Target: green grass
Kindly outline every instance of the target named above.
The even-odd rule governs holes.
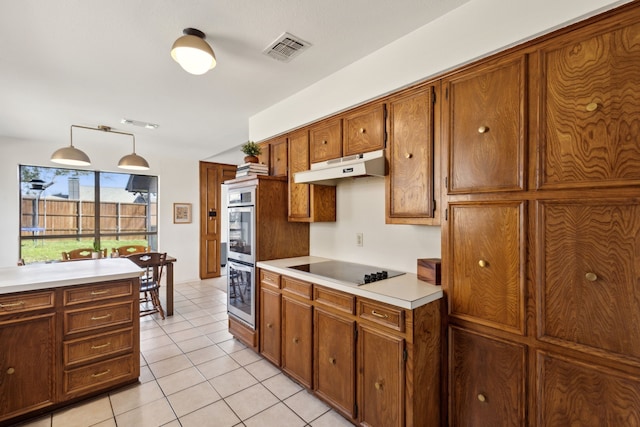
[[[93,245],[93,239],[83,239],[79,240],[73,239],[43,239],[39,240],[23,240],[21,246],[21,257],[27,264],[37,262],[58,261],[62,259],[62,252],[83,248],[91,248]],[[111,253],[112,248],[129,245],[149,245],[148,241],[144,239],[134,240],[108,240],[102,239],[101,244],[102,248],[107,248],[107,256]]]

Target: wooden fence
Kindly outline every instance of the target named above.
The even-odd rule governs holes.
[[[21,211],[21,236],[50,235],[69,235],[90,234],[95,232],[95,202],[90,201],[41,199],[22,198]],[[111,233],[145,232],[157,229],[156,202],[151,203],[149,207],[149,217],[147,217],[147,204],[112,202],[101,202],[100,207],[100,234]]]

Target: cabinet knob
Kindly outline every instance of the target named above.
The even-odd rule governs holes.
[[[489,128],[486,126],[481,126],[478,128],[478,132],[481,134],[483,134],[489,131]]]
[[[365,128],[360,128],[359,131],[359,133],[364,134],[366,132]]]
[[[6,375],[10,375],[14,374],[15,370],[13,367],[9,367],[6,372],[8,374]]]
[[[378,381],[374,383],[374,386],[376,390],[382,390],[383,386],[383,382],[382,381]]]
[[[483,268],[487,266],[488,264],[489,263],[485,260],[482,259],[478,261],[478,263],[479,267]]]
[[[598,278],[598,277],[595,273],[591,272],[587,272],[585,275],[586,280],[593,282],[597,280]]]
[[[407,153],[406,152],[405,157],[408,159],[412,158],[412,154],[411,153]]]
[[[293,343],[297,344],[299,343],[299,339],[298,337],[294,337],[293,339]]]
[[[323,145],[326,145],[327,143],[326,139],[325,141],[324,139],[322,142]]]
[[[589,103],[586,107],[586,109],[588,112],[592,112],[595,111],[599,107],[598,103],[592,102],[593,103]]]
[[[267,323],[267,327],[271,329],[273,327],[272,323]]]
[[[336,359],[332,357],[329,357],[329,363],[333,365],[337,364],[336,363]]]
[[[481,393],[477,395],[477,399],[481,402],[486,402],[486,396],[483,394]]]

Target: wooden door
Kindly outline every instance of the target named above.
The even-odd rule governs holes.
[[[310,215],[310,184],[295,184],[294,179],[294,173],[308,170],[310,166],[309,157],[309,141],[308,132],[306,129],[289,135],[289,214],[288,216],[290,221],[309,221]]]
[[[283,295],[282,300],[282,311],[283,315],[282,326],[282,369],[308,388],[312,388],[312,308],[311,304],[289,298]]]
[[[267,359],[279,366],[281,362],[281,294],[273,290],[268,286],[264,286],[261,282],[260,295],[260,353]]]
[[[235,177],[236,166],[205,162],[200,162],[200,279],[220,277],[221,256],[220,251],[221,214],[220,210],[222,206],[221,193],[221,184]]]

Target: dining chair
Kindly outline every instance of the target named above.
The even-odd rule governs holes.
[[[92,248],[81,248],[66,252],[62,252],[62,260],[65,261],[84,259],[92,259],[92,254],[95,250]],[[106,258],[107,252],[106,248],[100,251],[103,258]]]
[[[140,317],[156,313],[160,313],[161,318],[165,320],[165,315],[161,303],[159,295],[159,290],[166,258],[166,253],[152,252],[146,252],[142,253],[135,253],[124,256],[136,264],[145,271],[140,281],[140,292],[141,296],[140,301]]]
[[[127,256],[132,254],[139,253],[151,252],[151,247],[142,245],[127,245],[112,249],[114,253],[117,252],[119,257]]]

